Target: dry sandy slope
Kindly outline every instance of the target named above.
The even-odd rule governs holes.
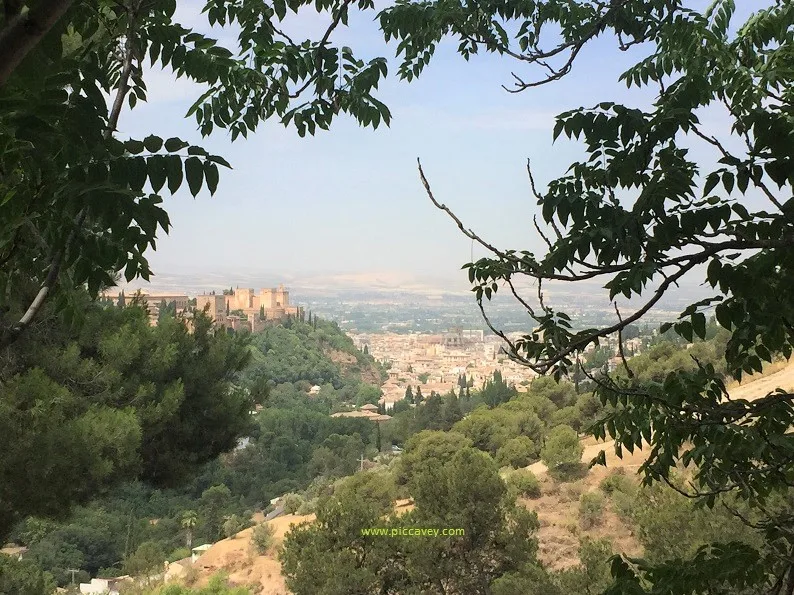
[[[740,399],[753,400],[764,396],[778,388],[789,390],[794,390],[794,359],[784,364],[774,364],[769,367],[767,372],[762,376],[756,375],[747,377],[740,383],[735,383],[728,385],[728,391],[732,399]],[[641,452],[629,453],[624,451],[622,460],[614,454],[614,441],[596,442],[591,436],[581,440],[584,447],[582,461],[589,463],[602,450],[606,451],[607,467],[637,468],[644,460]],[[527,467],[535,474],[542,474],[547,471],[546,467],[541,461]]]
[[[597,490],[602,479],[616,468],[626,469],[627,474],[635,473],[645,459],[645,452],[637,450],[632,454],[624,450],[622,459],[614,454],[614,441],[598,442],[590,436],[582,440],[584,447],[582,461],[588,463],[603,449],[606,455],[607,467],[597,466],[590,470],[585,478],[572,484],[559,485],[548,476],[546,466],[541,462],[530,465],[529,469],[541,479],[543,495],[539,499],[522,502],[529,508],[537,512],[541,526],[539,534],[539,558],[550,567],[558,569],[576,565],[579,536],[606,537],[612,541],[613,549],[630,555],[641,553],[639,545],[628,527],[610,510],[605,511],[602,525],[583,532],[577,528],[578,498],[581,493]],[[769,367],[763,376],[750,376],[741,383],[735,383],[727,387],[732,398],[752,400],[764,396],[778,388],[794,390],[794,361],[784,364],[776,364]]]
[[[727,387],[731,398],[752,400],[764,396],[778,388],[789,390],[794,389],[794,359],[786,363],[778,363],[768,366],[763,376],[754,375],[746,378],[740,383],[735,383]]]
[[[541,478],[543,495],[537,500],[521,500],[524,505],[537,512],[541,526],[539,537],[539,558],[554,569],[569,567],[576,564],[579,538],[584,535],[610,538],[614,550],[630,554],[640,554],[639,546],[630,529],[610,510],[605,511],[602,524],[587,531],[581,531],[577,525],[578,501],[582,493],[597,490],[601,480],[615,468],[625,468],[629,474],[640,466],[644,459],[643,451],[625,452],[622,459],[615,457],[612,441],[600,443],[591,438],[584,438],[583,462],[588,462],[602,450],[606,451],[607,467],[596,466],[580,481],[562,485],[555,482],[546,474],[546,467],[541,463],[535,463],[528,468]],[[210,576],[220,571],[228,573],[231,584],[249,587],[255,595],[288,595],[275,553],[275,547],[265,556],[257,556],[250,544],[252,529],[247,529],[234,537],[217,543],[198,559],[196,566],[199,572],[198,585],[206,584]],[[794,389],[794,362],[781,366],[774,366],[764,377],[750,377],[742,383],[729,386],[731,397],[749,399],[765,395],[777,388]],[[277,545],[281,543],[285,534],[292,525],[313,521],[313,516],[284,515],[268,522],[274,526]],[[397,503],[398,509],[410,510],[411,505],[404,501]]]
[[[252,528],[247,529],[231,538],[215,543],[209,550],[198,559],[195,565],[199,572],[198,585],[204,585],[214,573],[222,571],[229,575],[229,584],[236,586],[247,586],[256,595],[288,595],[275,552],[291,526],[312,521],[315,515],[284,515],[267,522],[275,529],[275,546],[264,556],[256,555],[251,543]]]

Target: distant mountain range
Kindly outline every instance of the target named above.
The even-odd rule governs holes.
[[[289,272],[240,270],[231,269],[223,272],[158,272],[150,284],[139,280],[120,286],[128,293],[140,289],[150,292],[175,292],[193,295],[235,287],[273,287],[282,283],[291,291],[291,298],[295,303],[320,298],[368,299],[376,297],[378,302],[385,298],[399,302],[412,296],[429,300],[449,299],[454,297],[471,299],[471,288],[463,271],[455,277],[437,277],[429,278],[393,271],[294,274]],[[562,306],[597,307],[609,306],[608,296],[602,286],[605,280],[569,284],[560,282],[544,284],[544,297]],[[660,301],[659,308],[674,309],[711,294],[707,289],[694,282],[684,282]],[[530,282],[520,287],[529,298],[536,296],[536,286]],[[625,304],[630,307],[640,302]]]

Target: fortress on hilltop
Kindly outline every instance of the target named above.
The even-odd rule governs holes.
[[[291,316],[298,317],[301,313],[301,307],[290,305],[289,300],[289,292],[282,284],[275,288],[260,288],[257,293],[253,288],[238,288],[227,293],[219,294],[213,293],[196,296],[196,309],[200,311],[206,308],[209,315],[217,324],[235,329],[245,325],[254,332],[261,329],[265,321],[279,321]]]
[[[300,306],[290,305],[289,292],[282,284],[274,288],[262,288],[256,291],[252,288],[240,288],[225,290],[221,293],[212,292],[196,295],[194,304],[188,295],[136,293],[125,296],[123,291],[116,295],[103,294],[102,299],[120,306],[136,303],[144,305],[148,310],[151,324],[156,326],[162,305],[171,307],[175,314],[191,316],[193,311],[205,311],[216,325],[233,329],[247,328],[253,332],[261,330],[267,321],[280,321],[290,317],[300,317],[304,311]]]

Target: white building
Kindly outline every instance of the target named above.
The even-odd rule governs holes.
[[[192,548],[192,553],[191,560],[194,564],[198,558],[209,549],[212,547],[212,544],[204,544],[196,547]]]
[[[82,595],[119,595],[119,590],[122,584],[132,581],[131,577],[125,575],[113,578],[93,578],[90,583],[80,583],[79,588]]]

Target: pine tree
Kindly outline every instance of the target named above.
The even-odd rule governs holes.
[[[418,386],[417,389],[414,401],[416,404],[420,404],[424,399],[423,394],[422,396],[421,386]]]
[[[118,307],[122,308],[126,306],[126,301],[123,289],[119,294],[118,303]]]
[[[410,403],[414,403],[414,397],[412,389],[413,388],[409,385],[406,389],[404,399]]]
[[[443,429],[447,430],[451,429],[453,425],[463,417],[458,397],[456,397],[454,391],[451,391],[444,401],[444,405],[442,418],[444,425]],[[461,396],[463,393],[463,389],[461,386]]]
[[[366,343],[363,348],[363,351],[364,355],[369,355],[368,345]]]

